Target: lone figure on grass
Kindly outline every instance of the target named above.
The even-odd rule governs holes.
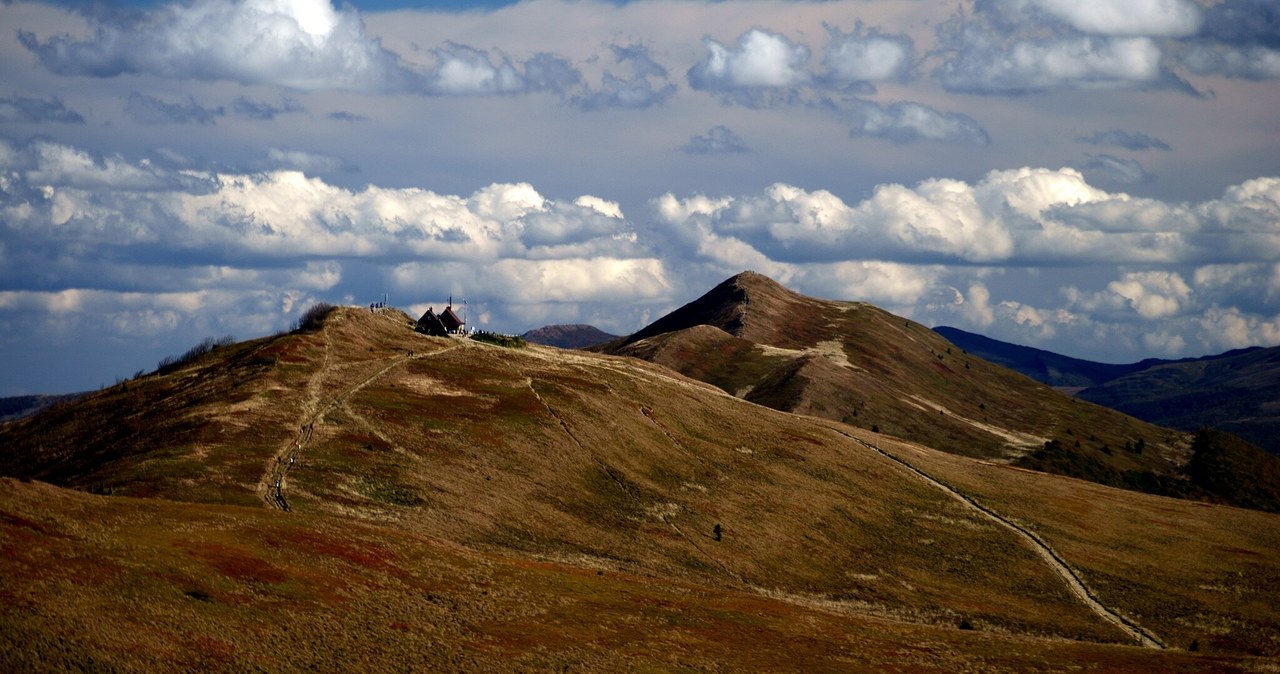
[[[722,541],[722,525],[718,523],[713,526],[713,536],[715,541]]]

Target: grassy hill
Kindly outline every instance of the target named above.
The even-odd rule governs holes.
[[[987,362],[954,345],[932,330],[864,303],[831,301],[801,296],[758,274],[747,272],[731,278],[695,300],[632,335],[597,348],[602,351],[649,360],[711,384],[730,394],[774,409],[817,416],[911,440],[937,449],[973,457],[995,459],[1120,487],[1168,495],[1220,500],[1227,495],[1192,481],[1185,468],[1191,456],[1191,437],[1063,394],[1008,369]],[[1280,509],[1280,486],[1268,487],[1268,509]]]
[[[1088,486],[1094,502],[1116,508],[1093,514],[1105,535],[1081,542],[1078,482],[943,453],[866,429],[761,407],[651,362],[533,346],[517,348],[415,334],[408,315],[339,308],[316,330],[220,346],[191,360],[0,428],[0,473],[15,478],[0,482],[0,663],[13,670],[76,663],[132,671],[179,668],[542,670],[742,669],[872,671],[906,667],[919,671],[1057,669],[1068,663],[1105,670],[1258,671],[1279,652],[1280,609],[1254,599],[1256,590],[1280,584],[1279,516]],[[1145,648],[1074,590],[1064,574],[1077,574],[1100,606],[1147,631],[1170,649]]]

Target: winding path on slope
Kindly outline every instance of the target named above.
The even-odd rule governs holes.
[[[312,440],[316,423],[323,423],[325,414],[341,404],[350,396],[405,362],[425,357],[434,357],[459,348],[461,344],[455,344],[424,354],[413,352],[395,357],[388,363],[354,384],[342,390],[324,403],[319,393],[320,382],[330,369],[330,354],[332,350],[332,342],[329,333],[325,332],[325,354],[321,365],[307,382],[308,398],[303,404],[303,410],[298,434],[293,441],[284,445],[276,454],[273,461],[269,461],[262,483],[265,487],[264,500],[271,506],[282,511],[291,511],[285,492],[288,471],[294,466],[306,444]]]
[[[532,377],[526,377],[526,384],[551,417],[557,421],[564,432],[579,449],[590,457],[607,477],[617,483],[620,489],[632,500],[640,502],[639,498],[634,494],[622,476],[596,453],[585,446],[572,431],[569,425],[556,409],[538,392]],[[726,574],[735,579],[741,584],[746,585],[746,581],[715,556],[711,554],[666,516],[658,518],[670,527],[679,537],[718,567]],[[656,424],[651,413],[641,409],[644,416]],[[683,446],[676,442],[679,448],[687,453]],[[668,437],[675,441],[668,432]]]
[[[928,474],[907,461],[872,444],[838,429],[831,429],[894,462],[924,481],[971,509],[1013,532],[1032,548],[1064,582],[1075,596],[1095,613],[1127,634],[1144,648],[1162,649],[1166,646],[1152,633],[1126,617],[1106,606],[1059,554],[1035,533],[1019,525]]]

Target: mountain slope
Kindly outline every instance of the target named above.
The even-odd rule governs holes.
[[[74,394],[46,395],[41,394],[0,398],[0,423],[29,416],[49,407],[81,397],[85,393],[72,393]]]
[[[636,333],[597,348],[602,351],[643,358],[715,385],[730,394],[779,410],[823,417],[901,437],[957,454],[999,459],[1125,487],[1185,496],[1202,492],[1190,483],[1183,467],[1189,457],[1189,437],[1061,394],[1010,371],[968,354],[927,328],[864,303],[823,300],[799,295],[758,274],[747,272],[734,277]]]
[[[879,672],[910,665],[913,672],[1032,671],[1067,666],[1122,671],[1261,672],[1264,660],[1219,652],[1155,651],[1088,641],[1028,637],[869,616],[820,599],[766,594],[732,587],[676,582],[617,570],[474,551],[392,525],[311,514],[282,515],[268,510],[89,495],[42,485],[0,480],[0,637],[0,663],[7,671],[104,670],[127,672],[192,670],[353,671],[636,671],[668,669]]]
[[[1127,525],[1143,527],[1141,568],[1103,565],[1051,543],[1067,569],[1099,568],[1082,579],[1109,611],[1123,593],[1123,614],[1170,646],[1198,638],[1230,659],[1208,661],[1127,646],[1131,638],[1079,598],[1029,538],[1000,523],[989,504],[1041,493],[1064,493],[1071,480],[1001,468],[978,505],[941,488],[983,465],[833,422],[764,409],[645,361],[538,347],[515,349],[415,334],[403,314],[337,309],[318,330],[220,347],[190,363],[129,382],[0,429],[4,474],[114,495],[98,497],[9,481],[0,490],[4,633],[23,647],[6,652],[144,669],[182,660],[196,634],[203,657],[243,670],[277,652],[259,642],[282,639],[300,667],[340,665],[355,654],[381,664],[396,647],[424,650],[423,667],[460,669],[534,668],[572,664],[599,671],[672,661],[729,667],[752,653],[783,668],[883,669],[908,659],[926,670],[953,670],[981,659],[983,669],[1054,668],[1077,658],[1104,668],[1245,667],[1248,652],[1276,654],[1277,612],[1208,590],[1186,590],[1178,613],[1152,611],[1168,588],[1147,576],[1210,585],[1221,575],[1266,584],[1280,581],[1276,516],[1094,488],[1125,507]],[[1204,540],[1243,552],[1192,559],[1164,548],[1188,522],[1213,533]],[[1077,515],[1063,495],[1064,502],[1015,516],[1025,531],[1058,531]],[[116,627],[94,619],[126,595],[136,617]],[[921,455],[944,467],[935,480],[918,471]],[[226,642],[252,624],[253,643]],[[854,643],[870,652],[849,653],[846,630],[859,631]],[[39,636],[81,634],[69,644]],[[921,640],[946,645],[914,652]],[[1101,649],[1064,638],[1114,644]],[[286,634],[326,634],[300,642]],[[1123,541],[1107,540],[1127,560]],[[577,634],[585,646],[564,652]]]
[[[1209,427],[1233,433],[1275,454],[1280,455],[1280,349],[1280,347],[1239,349],[1215,355],[1177,360],[1148,359],[1132,364],[1106,364],[1071,358],[1047,351],[1006,343],[954,328],[940,326],[934,330],[973,355],[1004,366],[1052,386],[1083,389],[1076,392],[1077,397],[1115,409],[1154,424],[1188,431]]]
[[[579,324],[571,325],[550,325],[525,332],[521,337],[532,343],[570,349],[584,348],[611,341],[619,337],[600,330],[591,325]]]
[[[1078,359],[1044,350],[1004,342],[951,327],[939,326],[933,330],[955,345],[985,360],[1011,369],[1049,386],[1069,388],[1090,387],[1167,361],[1151,359],[1129,364],[1110,364]]]
[[[1232,352],[1215,357],[1183,362],[1165,363],[1117,378],[1079,392],[1078,397],[1163,425],[1186,430],[1210,427],[1233,433],[1280,456],[1280,347]]]

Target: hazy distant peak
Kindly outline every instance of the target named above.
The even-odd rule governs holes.
[[[553,324],[525,332],[522,336],[525,340],[533,343],[570,349],[583,348],[600,344],[616,339],[618,336],[600,330],[594,326],[585,324]]]

